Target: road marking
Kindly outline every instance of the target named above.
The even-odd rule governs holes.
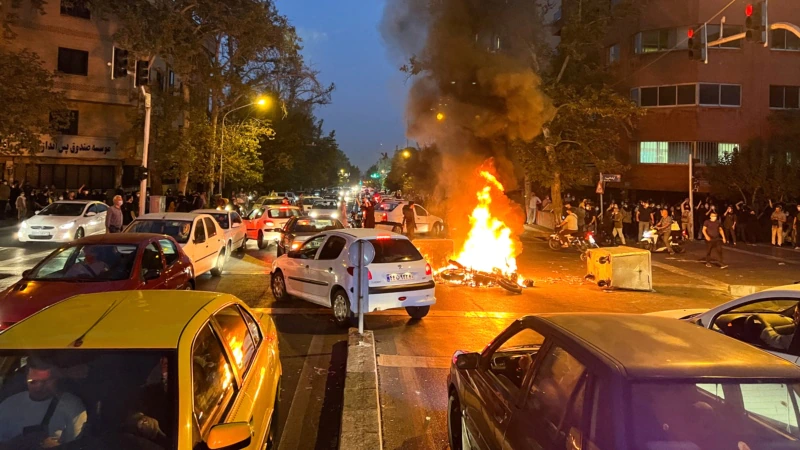
[[[701,282],[715,287],[722,290],[728,290],[728,284],[720,282],[712,278],[697,274],[693,272],[675,267],[668,264],[652,261],[651,264],[655,267],[657,267],[679,275],[694,279]]]
[[[413,356],[412,356],[379,354],[377,358],[378,366],[384,367],[407,368],[427,368],[446,369],[450,367],[451,361],[450,357]]]
[[[756,252],[753,252],[737,248],[730,247],[726,247],[726,250],[740,253],[748,255],[756,256],[771,260],[797,265],[800,264],[800,261],[791,260],[771,255],[767,255]]]
[[[474,311],[431,310],[427,317],[448,318],[475,318],[514,319],[526,314],[515,312],[496,312]],[[272,315],[332,315],[331,310],[326,308],[253,308],[254,311],[261,312]],[[372,312],[366,313],[370,316],[396,316],[408,317],[408,314],[402,309],[390,310]]]
[[[45,257],[52,253],[52,249],[48,251],[45,251],[29,254],[24,255],[9,259],[3,261],[3,266],[16,264],[21,263],[28,261],[32,259],[40,259]]]
[[[308,409],[311,398],[315,391],[312,387],[312,379],[318,375],[316,369],[320,365],[325,367],[325,377],[327,377],[327,370],[330,353],[322,353],[324,342],[324,335],[314,335],[312,339],[302,368],[294,395],[292,399],[278,449],[289,449],[306,448],[302,434],[302,424],[305,423],[304,416],[308,413]]]

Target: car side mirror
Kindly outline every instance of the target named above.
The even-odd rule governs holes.
[[[457,369],[462,370],[471,370],[478,369],[480,361],[480,353],[461,353],[456,358],[456,365]]]
[[[98,213],[92,212],[87,212],[85,215],[85,217],[91,217],[96,215]]]
[[[234,422],[232,423],[225,423],[216,425],[212,427],[206,440],[206,444],[209,450],[223,449],[230,450],[236,450],[248,447],[251,439],[251,430],[250,425],[246,422]]]
[[[23,271],[21,275],[22,279],[27,279],[31,274],[33,272],[32,269],[28,269],[24,271]]]
[[[301,253],[298,251],[293,250],[286,253],[289,258],[299,258],[301,257]]]
[[[158,269],[152,269],[145,272],[144,276],[144,280],[147,281],[151,281],[160,278],[162,274],[162,271]]]

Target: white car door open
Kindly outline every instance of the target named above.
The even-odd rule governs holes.
[[[428,214],[426,210],[420,206],[415,204],[414,207],[416,226],[417,227],[416,232],[419,233],[427,233],[429,230],[428,218]]]

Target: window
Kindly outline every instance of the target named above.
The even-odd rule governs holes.
[[[418,261],[423,259],[416,247],[408,239],[399,239],[390,238],[386,239],[368,239],[375,249],[375,256],[373,262],[377,264],[388,263],[393,263],[413,261]]]
[[[234,224],[243,224],[241,216],[236,212],[231,212],[231,222]]]
[[[97,215],[98,212],[96,204],[90,204],[87,209],[85,214],[87,217],[89,213],[94,213],[92,214]]]
[[[107,212],[108,208],[108,206],[102,203],[96,203],[95,205],[97,209],[98,214],[105,212]]]
[[[677,105],[694,105],[697,103],[696,98],[696,84],[689,84],[687,85],[677,85]]]
[[[608,63],[610,64],[614,64],[618,62],[619,62],[620,56],[620,48],[619,44],[614,44],[608,48]]]
[[[646,88],[641,88],[640,95],[641,101],[640,106],[645,107],[651,107],[658,106],[658,87],[648,87]]]
[[[207,231],[207,237],[212,237],[216,236],[217,232],[217,228],[213,220],[208,218],[204,218],[205,226],[205,227]]]
[[[741,86],[737,85],[723,84],[715,84],[701,83],[699,86],[699,103],[703,106],[741,106]]]
[[[223,341],[227,343],[229,349],[240,374],[246,373],[252,361],[257,349],[249,330],[237,306],[233,305],[224,308],[215,314],[215,318],[219,326],[220,335]]]
[[[175,83],[175,75],[174,71],[170,70],[169,71],[169,77],[168,82],[170,87],[174,87]]]
[[[168,266],[171,265],[177,261],[179,255],[176,247],[174,243],[168,239],[162,239],[158,241],[161,248]]]
[[[714,24],[707,24],[706,27],[708,38],[708,42],[712,42],[721,38],[722,37],[729,37],[743,32],[744,30],[743,26],[739,25],[731,25],[725,24],[722,30],[723,36],[720,36],[720,25]],[[711,48],[736,49],[741,48],[743,39],[738,39],[736,40],[715,46]]]
[[[640,105],[640,89],[638,88],[632,88],[630,92],[630,98],[632,102],[638,105]]]
[[[414,210],[417,216],[423,216],[423,217],[428,215],[427,211],[425,209],[418,205],[414,205]]]
[[[213,425],[222,415],[230,402],[235,390],[233,374],[222,345],[212,330],[210,324],[206,324],[200,331],[196,337],[193,347],[192,356],[193,410],[201,432],[208,425]]]
[[[240,309],[242,314],[244,318],[248,328],[250,332],[250,335],[253,340],[256,347],[261,344],[262,338],[261,331],[256,321],[248,312],[241,308]]]
[[[666,164],[668,161],[668,142],[640,142],[639,163],[657,164]]]
[[[800,87],[794,86],[770,86],[769,103],[770,108],[777,109],[800,109]]]
[[[722,159],[723,161],[725,157],[738,149],[738,144],[734,143],[704,142],[697,142],[696,153],[695,157],[700,161],[700,164],[709,165],[715,165]]]
[[[585,367],[576,359],[562,348],[553,345],[543,359],[536,372],[526,404],[531,414],[543,420],[546,434],[555,437],[567,411],[576,388],[581,390],[574,400],[581,402],[584,400],[582,380],[586,372]],[[582,404],[575,404],[579,412],[575,418],[580,422],[583,406]]]
[[[149,243],[145,249],[142,256],[142,274],[145,275],[152,270],[163,270],[164,267],[162,262],[160,253],[158,249],[154,243]]]
[[[57,132],[64,135],[78,135],[78,131],[79,111],[75,110],[68,110],[68,123],[65,127],[56,129]],[[52,125],[54,122],[54,118],[51,112],[50,117],[50,121]]]
[[[338,258],[343,248],[345,247],[346,243],[345,239],[337,236],[331,236],[327,241],[320,252],[318,259],[321,260],[333,260]]]
[[[676,105],[677,97],[677,86],[663,86],[658,88],[658,106],[672,106]]]
[[[675,49],[687,49],[687,40],[683,38],[687,35],[688,27],[667,29],[651,30],[640,32],[635,35],[634,49],[636,54],[641,54],[659,52]]]
[[[647,87],[635,88],[631,90],[631,99],[641,107],[662,107],[677,106],[696,105],[696,84],[687,84],[685,85],[674,85]]]
[[[541,334],[529,328],[523,328],[507,338],[498,347],[489,357],[489,372],[499,384],[512,395],[516,395],[520,393],[525,376],[533,365],[534,358],[545,339]]]
[[[300,257],[303,259],[313,259],[326,236],[318,236],[308,241],[299,249]]]
[[[87,51],[58,47],[58,55],[57,70],[62,73],[67,74],[87,76],[88,74],[88,53]]]
[[[85,0],[61,0],[60,9],[60,14],[63,15],[87,19],[91,19],[91,14]]]
[[[198,219],[196,222],[196,226],[194,234],[194,238],[197,243],[204,243],[206,239],[206,234],[204,225],[202,219]],[[132,229],[131,232],[135,232]]]
[[[769,41],[771,49],[775,50],[790,51],[800,51],[800,39],[793,33],[783,29],[779,29],[777,30],[772,30],[770,41]]]

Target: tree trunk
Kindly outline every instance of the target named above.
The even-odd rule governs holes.
[[[220,140],[217,136],[220,111],[219,93],[215,92],[212,98],[211,120],[212,134],[214,138],[214,146],[218,151],[212,151],[212,158],[214,158],[210,165],[210,192],[213,192],[215,183],[218,179],[219,172],[215,173],[216,164],[222,160],[218,157],[222,155],[223,147],[217,147]],[[221,179],[220,181],[219,192],[222,193]],[[220,128],[220,132],[225,132],[225,129]],[[222,164],[218,170],[222,171]]]
[[[184,82],[181,87],[182,88],[183,104],[183,126],[181,130],[182,136],[182,143],[185,145],[190,145],[188,141],[189,139],[190,115],[190,90],[188,84]],[[188,162],[183,161],[180,168],[180,173],[178,187],[178,193],[186,194],[189,176],[190,167]]]
[[[550,165],[552,169],[551,195],[555,224],[561,223],[561,217],[563,210],[561,172],[555,168],[557,165],[555,150],[555,146],[546,146],[546,151]]]

